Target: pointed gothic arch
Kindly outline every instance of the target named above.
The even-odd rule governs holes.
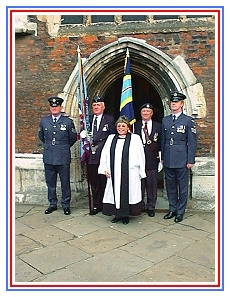
[[[125,53],[128,46],[131,62],[131,72],[132,78],[135,77],[137,81],[141,80],[147,82],[154,94],[159,106],[159,101],[162,109],[161,117],[170,113],[168,101],[169,101],[168,95],[170,90],[176,89],[182,91],[187,97],[184,108],[185,113],[202,117],[206,116],[206,103],[202,85],[198,83],[192,71],[182,57],[178,56],[173,59],[160,50],[148,44],[143,40],[130,37],[123,37],[114,42],[107,45],[96,51],[83,61],[84,72],[89,96],[89,103],[98,91],[102,97],[108,96],[107,91],[112,84],[123,77]],[[62,96],[64,100],[64,106],[65,112],[73,118],[77,118],[76,109],[76,92],[77,84],[78,66],[77,64],[70,76],[68,81],[63,90]],[[112,97],[113,98],[105,104],[111,105],[114,110],[114,100],[120,101]]]

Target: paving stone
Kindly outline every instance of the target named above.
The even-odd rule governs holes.
[[[68,242],[70,244],[81,249],[94,256],[94,255],[101,254],[110,250],[116,249],[121,246],[125,245],[131,241],[131,242],[135,240],[135,238],[131,236],[129,236],[116,230],[112,228],[108,227],[101,230],[96,231]]]
[[[39,243],[23,235],[17,235],[15,238],[15,254],[16,256],[24,253],[28,253],[39,248],[41,248],[44,246]]]
[[[59,243],[54,245],[55,246],[50,246],[35,250],[30,253],[22,254],[21,253],[20,258],[29,265],[38,271],[44,274],[48,274],[49,273],[54,272],[59,269],[66,267],[71,264],[91,257],[92,256],[83,251],[79,249],[64,242]],[[14,269],[18,270],[18,266]]]
[[[122,282],[141,271],[145,270],[151,266],[151,262],[143,259],[139,257],[118,249],[114,249],[104,253],[80,262],[76,265],[72,265],[68,268],[77,273],[77,270],[83,278],[87,278],[88,282]],[[91,271],[91,273],[88,272]]]
[[[60,269],[51,273],[45,275],[34,280],[37,282],[46,282],[50,283],[57,282],[57,279],[59,284],[64,284],[65,286],[68,282],[69,285],[71,282],[87,282],[88,280],[80,276],[80,272],[83,270],[81,269],[75,273],[68,267],[66,268]]]
[[[30,282],[34,280],[38,277],[42,275],[42,273],[37,270],[38,269],[32,267],[27,263],[16,257],[15,262],[15,272],[14,279],[15,277],[15,282]]]
[[[133,242],[129,243],[122,247],[122,249],[128,252],[136,255],[152,262],[155,264],[164,260],[190,245],[195,241],[188,238],[184,238],[180,236],[160,230]]]
[[[163,261],[152,266],[144,271],[139,273],[133,277],[130,278],[126,281],[135,282],[149,282],[156,286],[163,283],[172,283],[170,282],[182,284],[183,282],[190,283],[202,282],[206,284],[208,282],[215,282],[215,272],[213,269],[209,268],[203,266],[185,259],[174,255]]]
[[[47,225],[43,228],[41,228],[33,229],[22,234],[45,246],[52,245],[53,245],[56,243],[57,243],[68,240],[73,238],[73,235],[70,233],[64,231],[54,226],[51,225],[47,226]]]

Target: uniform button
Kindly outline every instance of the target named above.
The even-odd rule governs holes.
[[[173,133],[175,132],[171,132],[171,135],[175,134]]]
[[[56,134],[55,130],[54,132],[53,130],[53,134]]]

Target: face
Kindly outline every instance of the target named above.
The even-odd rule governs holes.
[[[129,128],[127,124],[125,123],[117,123],[116,128],[119,135],[126,135],[128,132]]]
[[[59,105],[57,106],[53,106],[55,107],[50,106],[50,111],[52,115],[56,117],[57,116],[61,113],[62,108],[63,107]]]
[[[93,102],[92,105],[92,111],[94,115],[99,115],[103,113],[105,108],[104,102]]]
[[[153,114],[153,110],[150,108],[142,108],[141,111],[141,116],[142,120],[149,121],[151,118]]]
[[[175,102],[171,101],[170,106],[172,113],[177,114],[175,113],[181,112],[182,109],[184,105],[184,101],[182,100]]]

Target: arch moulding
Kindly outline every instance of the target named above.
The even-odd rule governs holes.
[[[148,44],[143,40],[129,37],[123,37],[112,43],[105,46],[91,54],[88,59],[82,59],[85,78],[90,102],[92,97],[99,91],[102,97],[111,83],[115,80],[123,76],[125,55],[128,47],[131,61],[131,72],[141,76],[149,82],[158,92],[163,104],[165,116],[170,113],[168,102],[168,95],[170,90],[176,89],[183,92],[186,96],[184,113],[202,118],[206,116],[206,103],[202,86],[197,80],[189,66],[180,55],[173,59],[158,49]],[[78,63],[76,65],[63,89],[63,93],[59,94],[64,100],[63,106],[65,113],[75,119],[78,115],[76,95],[78,72]]]

